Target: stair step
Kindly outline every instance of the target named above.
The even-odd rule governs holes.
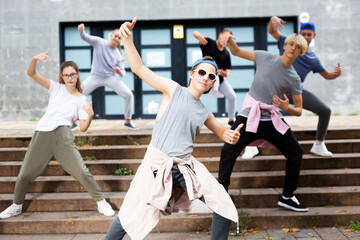
[[[23,207],[23,212],[43,212],[66,211],[95,211],[97,207],[96,203],[87,192],[82,192],[74,193],[67,192],[63,193],[27,193]],[[296,191],[296,195],[300,202],[306,206],[310,207],[319,206],[353,206],[360,205],[360,186],[341,186],[339,187],[301,187]],[[242,201],[239,200],[240,189],[230,189],[229,193],[237,207],[252,208],[269,208],[277,206],[278,198],[282,192],[282,188],[260,188],[256,189],[242,189],[241,194]],[[103,192],[104,196],[114,209],[119,210],[125,196],[126,192]],[[14,196],[13,194],[0,194],[0,212],[12,204]]]
[[[303,170],[300,172],[299,187],[314,186],[312,187],[331,186],[348,186],[359,185],[360,181],[360,169],[336,169],[314,170]],[[284,171],[264,171],[260,172],[232,172],[230,188],[234,189],[245,188],[274,188],[283,186],[284,178]],[[70,176],[39,176],[34,182],[29,185],[28,192],[85,192],[85,190],[77,180]],[[133,178],[133,175],[124,176],[106,175],[95,175],[94,177],[102,191],[127,191]],[[0,193],[13,193],[16,180],[16,177],[0,177]],[[217,178],[217,173],[212,174]]]
[[[300,173],[299,183],[298,186],[300,187],[311,186],[315,187],[326,186],[346,186],[359,185],[360,181],[360,169],[326,169],[324,170],[302,170]],[[231,176],[231,183],[229,188],[259,188],[278,187],[282,187],[284,182],[285,175],[285,171],[264,171],[262,172],[233,172]]]
[[[114,217],[106,217],[94,211],[72,211],[70,212],[42,212],[24,213],[13,218],[1,220],[3,234],[28,234],[35,233],[39,234],[52,233],[105,233],[108,229]],[[351,220],[360,219],[360,207],[349,206],[331,207],[316,207],[310,208],[308,212],[300,213],[278,208],[257,208],[243,209],[250,213],[251,218],[250,227],[265,228],[280,228],[293,226],[302,228],[316,226],[320,227],[324,226],[347,225]],[[153,232],[172,232],[179,231],[183,232],[192,231],[202,231],[210,229],[212,214],[193,214],[175,213],[169,216],[162,216],[158,225],[154,228]]]
[[[331,157],[322,157],[311,154],[304,154],[301,169],[326,169],[349,168],[360,168],[360,153],[336,153]],[[258,155],[251,159],[243,159],[239,157],[236,162],[233,171],[236,172],[259,171],[279,171],[285,169],[286,160],[284,156],[280,155]],[[107,160],[84,161],[90,171],[94,175],[113,175],[115,170],[119,168],[126,168],[133,171],[134,174],[143,159],[109,159]],[[0,176],[17,176],[20,170],[22,161],[0,161]],[[41,176],[53,176],[68,175],[58,162],[54,161],[51,161]],[[202,157],[197,159],[204,164],[210,172],[218,172],[219,168],[219,157]]]
[[[126,133],[110,133],[106,134],[102,133],[98,134],[75,134],[76,138],[75,143],[85,144],[89,144],[94,146],[105,145],[132,145],[136,142],[142,145],[145,144],[149,144],[151,139],[152,129],[142,129],[141,132],[134,131],[134,132],[130,134]],[[31,139],[32,135],[19,135],[15,136],[0,136],[0,147],[27,147]],[[336,139],[360,139],[360,129],[350,129],[340,128],[338,129],[332,129],[328,130],[326,138],[327,140]],[[201,134],[197,136],[195,142],[198,143],[212,143],[216,142],[221,143],[222,141],[219,137],[207,129],[202,129]],[[312,129],[304,129],[300,130],[293,130],[295,137],[299,140],[315,140],[316,136],[316,130]]]
[[[145,154],[148,145],[116,145],[112,146],[99,146],[79,147],[79,150],[83,158],[93,156],[97,159],[141,159]],[[334,153],[356,153],[360,152],[360,139],[348,139],[344,140],[328,140],[326,143],[328,150]],[[194,145],[193,155],[196,157],[216,157],[220,156],[221,150],[223,143],[199,143]],[[0,161],[10,161],[23,160],[23,159],[28,148],[0,148]],[[305,153],[309,153],[314,141],[312,140],[302,140],[300,143]],[[280,155],[281,153],[276,149],[260,148],[260,155]]]
[[[139,166],[142,160],[140,159],[110,159],[108,160],[84,161],[90,172],[94,175],[114,175],[115,170],[119,168],[126,168],[133,171],[134,173]],[[20,168],[22,164],[22,161],[0,161],[0,176],[16,176],[19,174]],[[42,176],[60,176],[69,175],[61,166],[57,161],[51,161],[45,169]]]

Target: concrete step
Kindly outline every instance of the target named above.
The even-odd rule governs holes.
[[[360,169],[356,168],[357,169],[341,169],[301,170],[300,175],[298,187],[303,187],[340,186],[348,186],[359,185],[360,181]],[[229,188],[237,189],[242,188],[261,188],[278,187],[282,187],[284,182],[285,176],[285,171],[262,171],[260,172],[233,172],[231,176],[231,183]]]
[[[43,212],[66,211],[96,211],[97,207],[96,203],[87,192],[75,193],[66,192],[64,193],[27,193],[23,207],[23,212]],[[333,207],[336,206],[360,206],[360,186],[339,186],[337,187],[301,187],[296,190],[296,195],[300,202],[308,207],[323,206]],[[241,189],[241,197],[239,189],[230,189],[229,193],[237,207],[252,208],[269,208],[277,206],[278,198],[282,192],[282,188],[259,188],[257,189]],[[103,192],[104,196],[115,210],[119,210],[125,196],[126,192]],[[0,194],[0,212],[12,204],[14,196],[13,194]]]
[[[304,154],[301,169],[327,169],[350,168],[360,168],[360,153],[336,153],[331,157],[322,157],[311,154]],[[235,172],[258,171],[277,171],[284,170],[286,161],[285,157],[281,155],[259,155],[251,159],[242,159],[240,156],[237,160],[233,170]],[[84,161],[90,171],[94,175],[113,175],[115,170],[119,168],[126,168],[133,171],[134,174],[143,159],[109,159],[107,160]],[[22,161],[0,161],[0,176],[17,176],[21,167]],[[55,176],[68,175],[57,161],[51,161],[41,176]],[[197,159],[207,167],[210,172],[218,172],[219,168],[219,157],[203,157]]]
[[[70,212],[42,212],[24,213],[13,218],[1,220],[0,231],[4,234],[30,234],[35,233],[39,234],[60,233],[105,233],[108,229],[114,217],[106,217],[94,211],[74,211]],[[266,228],[301,227],[300,228],[318,226],[316,227],[342,225],[347,225],[352,220],[360,218],[360,207],[349,206],[331,207],[316,207],[310,208],[308,212],[300,213],[278,208],[257,208],[243,209],[251,214],[250,227],[256,227],[261,229]],[[162,217],[158,225],[154,228],[153,232],[174,232],[205,231],[210,229],[212,214],[191,214],[175,213],[169,216]]]
[[[344,186],[352,186],[359,185],[360,181],[360,168],[356,168],[354,169],[331,169],[309,170],[303,170],[300,172],[299,187]],[[274,188],[283,186],[284,178],[284,171],[256,171],[252,172],[232,172],[230,188],[232,189],[247,188]],[[79,182],[70,176],[39,176],[34,182],[29,185],[28,192],[84,192],[86,191]],[[94,177],[102,191],[127,191],[133,178],[133,175],[127,176],[105,175],[95,175]],[[16,177],[0,177],[0,193],[13,193],[16,181]],[[212,174],[217,178],[217,173]]]
[[[79,144],[83,144],[95,146],[104,145],[133,145],[134,143],[145,144],[149,144],[151,137],[152,129],[143,129],[140,131],[135,131],[131,134],[127,133],[121,133],[79,134],[75,134],[76,138],[75,143]],[[0,136],[0,147],[27,147],[31,139],[32,135],[19,135],[15,136]],[[360,139],[360,129],[350,129],[340,128],[338,129],[332,129],[328,130],[326,138],[327,140],[338,139]],[[195,142],[200,143],[212,143],[217,142],[219,143],[223,141],[208,129],[203,129],[200,135],[196,138]],[[316,130],[312,129],[304,129],[302,130],[295,130],[293,131],[295,135],[298,140],[315,140],[316,136]]]
[[[113,146],[99,146],[79,147],[79,150],[83,158],[90,157],[94,157],[99,160],[104,159],[141,159],[144,155],[148,146],[149,145],[115,145]],[[345,140],[327,140],[326,143],[328,150],[334,153],[360,153],[360,139],[347,139]],[[220,156],[221,150],[223,143],[199,143],[194,145],[193,155],[196,157],[216,157]],[[0,148],[0,161],[19,161],[24,159],[27,148],[15,148]],[[314,141],[310,140],[299,141],[303,149],[305,154],[309,154]],[[277,149],[261,148],[260,151],[260,155],[280,155],[280,153]]]
[[[119,168],[126,168],[133,171],[134,173],[139,166],[142,160],[138,159],[110,159],[108,160],[84,161],[90,172],[94,175],[114,175],[115,170]],[[2,161],[0,164],[0,176],[16,176],[19,174],[20,168],[22,164],[22,161]],[[48,165],[42,175],[43,176],[62,176],[69,175],[61,166],[58,162],[53,160]]]

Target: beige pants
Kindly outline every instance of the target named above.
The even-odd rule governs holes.
[[[28,185],[36,179],[40,175],[41,175],[53,156],[54,156],[66,172],[67,172],[81,183],[89,193],[95,201],[102,201],[103,196],[101,191],[95,180],[84,163],[82,158],[74,142],[75,137],[68,126],[61,126],[50,132],[44,132],[36,131],[32,138],[27,151],[16,182],[14,194],[14,204],[22,204],[24,200],[27,191]]]

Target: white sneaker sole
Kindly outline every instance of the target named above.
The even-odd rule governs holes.
[[[279,201],[278,200],[278,205],[285,208],[298,212],[307,212],[308,210],[308,208],[301,209],[295,208],[291,206],[286,204]]]
[[[106,214],[102,212],[98,211],[100,213],[104,215],[105,216],[111,216],[115,215],[115,210],[114,212],[110,214]]]
[[[321,154],[311,150],[310,152],[318,156],[328,157],[332,157],[332,153],[330,152],[325,154]]]
[[[0,214],[0,219],[6,219],[14,217],[19,215],[22,213],[17,213],[19,214],[15,214],[11,216],[12,215],[8,216],[1,216]]]
[[[126,126],[124,125],[125,128],[133,130],[138,130],[140,128],[136,127],[134,128],[132,127]]]

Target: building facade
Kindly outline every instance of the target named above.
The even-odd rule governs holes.
[[[63,60],[74,60],[79,66],[81,73],[80,77],[82,82],[89,73],[91,67],[92,47],[80,39],[77,30],[78,23],[84,23],[89,34],[107,38],[112,30],[119,27],[123,21],[131,20],[136,15],[139,21],[132,36],[145,64],[158,74],[171,78],[184,86],[188,84],[188,73],[193,60],[202,55],[198,43],[191,33],[196,30],[211,38],[216,39],[219,32],[225,28],[232,29],[238,45],[245,49],[278,52],[276,43],[267,32],[267,24],[271,16],[276,15],[287,21],[283,33],[288,34],[298,31],[298,15],[303,12],[309,12],[311,22],[315,22],[317,35],[312,48],[319,56],[325,67],[330,70],[340,62],[343,69],[343,75],[335,80],[327,81],[318,74],[310,73],[303,86],[315,93],[331,107],[334,113],[345,114],[353,114],[360,113],[360,83],[355,77],[359,71],[359,61],[356,56],[360,49],[356,42],[360,37],[360,26],[356,23],[359,18],[360,2],[355,0],[335,1],[331,0],[321,1],[317,0],[291,1],[275,0],[213,1],[163,0],[151,1],[141,0],[125,1],[105,0],[101,1],[39,0],[0,0],[0,82],[1,86],[0,105],[0,120],[5,121],[39,119],[44,113],[48,99],[46,91],[26,75],[27,66],[34,55],[48,50],[52,60],[45,63],[38,63],[37,71],[41,74],[57,82],[59,65]],[[161,100],[161,95],[132,74],[125,60],[127,74],[124,80],[135,95],[134,118],[154,118]],[[116,95],[110,88],[100,88],[87,97],[93,101],[96,118],[122,119],[124,106],[122,98]],[[228,79],[237,94],[237,110],[240,110],[243,98],[249,87],[255,71],[254,63],[232,57],[232,73]],[[226,116],[226,100],[203,96],[202,101],[217,116]],[[123,49],[122,54],[126,57]]]

